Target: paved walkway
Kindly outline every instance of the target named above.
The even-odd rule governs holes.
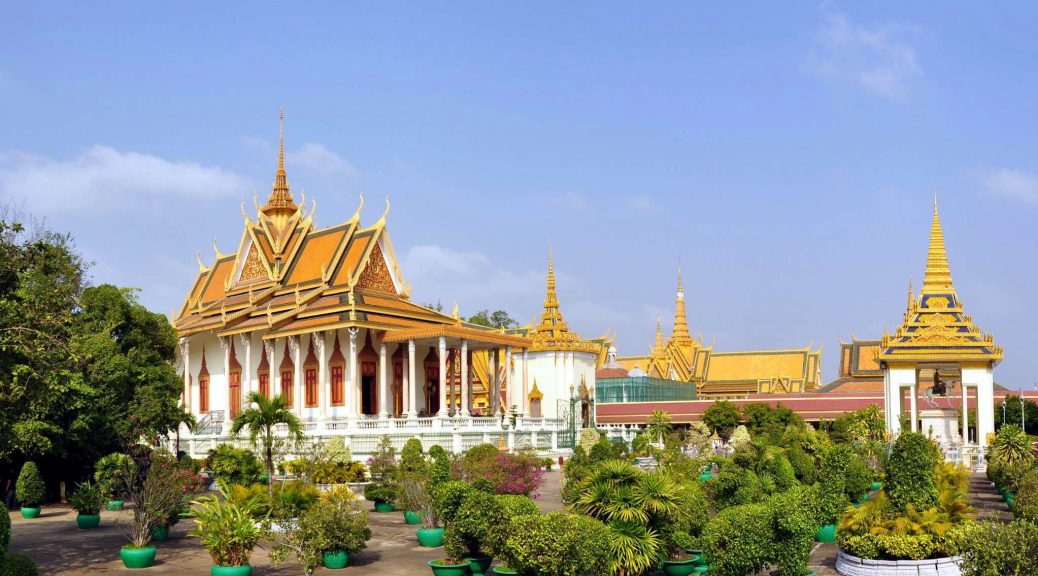
[[[971,473],[969,479],[969,493],[970,503],[976,510],[976,516],[980,518],[993,514],[1003,521],[1008,522],[1012,520],[1013,516],[1005,502],[984,473]]]
[[[194,524],[190,521],[182,521],[172,528],[168,540],[156,543],[158,550],[155,567],[139,570],[129,570],[123,567],[119,554],[120,547],[126,543],[125,529],[130,517],[128,512],[102,512],[102,525],[96,530],[79,530],[75,522],[75,512],[67,507],[45,507],[40,519],[24,520],[18,512],[11,514],[12,526],[11,552],[27,554],[37,562],[43,575],[77,576],[83,574],[122,574],[129,573],[178,576],[208,575],[212,562],[196,538],[185,536]],[[443,557],[442,548],[432,549],[418,547],[414,527],[406,524],[400,512],[380,514],[372,512],[369,519],[373,535],[366,549],[354,555],[347,571],[317,570],[328,575],[339,573],[360,576],[408,576],[431,573],[426,562]],[[297,575],[303,573],[299,565],[293,561],[276,568],[272,566],[265,550],[256,548],[251,561],[256,576]],[[561,510],[560,475],[557,470],[547,474],[547,482],[537,500],[543,511]]]

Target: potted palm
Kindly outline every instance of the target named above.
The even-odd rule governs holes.
[[[199,538],[202,545],[209,553],[214,563],[211,569],[212,576],[251,576],[252,568],[249,562],[252,551],[262,538],[268,535],[268,517],[260,511],[269,507],[260,494],[240,499],[232,498],[225,492],[222,499],[216,496],[208,496],[193,502],[195,506],[195,527],[187,534]]]
[[[77,512],[76,522],[80,529],[92,529],[98,527],[101,519],[100,512],[103,502],[99,489],[89,482],[79,483],[68,499],[70,507]]]
[[[279,440],[274,429],[280,425],[285,425],[288,440],[296,444],[304,440],[303,426],[300,420],[291,410],[285,397],[280,395],[269,398],[257,392],[252,392],[246,397],[249,407],[234,417],[230,432],[233,438],[239,437],[243,430],[247,430],[250,442],[262,451],[267,473],[268,498],[273,499],[273,483],[268,480],[274,476],[274,454]]]
[[[35,463],[31,461],[26,461],[23,466],[16,483],[16,495],[21,504],[21,513],[24,519],[38,518],[41,512],[41,504],[45,494],[45,489],[43,480]]]
[[[95,466],[94,480],[103,498],[107,500],[106,509],[110,511],[122,510],[125,506],[122,497],[129,476],[133,475],[133,460],[125,454],[119,453],[113,453],[100,458]]]
[[[128,526],[128,534],[129,544],[121,548],[120,555],[126,568],[147,568],[154,564],[157,549],[151,544],[153,528],[161,522],[170,509],[177,505],[181,498],[182,488],[177,471],[177,460],[167,452],[156,452],[149,457],[145,456],[133,468],[135,473],[130,476],[127,488],[134,506],[131,521]]]

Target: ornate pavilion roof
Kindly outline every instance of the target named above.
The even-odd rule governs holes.
[[[411,287],[404,280],[385,225],[390,205],[387,197],[385,212],[372,226],[360,226],[363,196],[355,214],[343,223],[318,230],[313,222],[316,202],[307,214],[304,199],[297,205],[291,194],[284,165],[283,136],[279,146],[278,166],[270,197],[262,208],[257,203],[255,221],[242,209],[244,228],[237,252],[223,255],[215,246],[216,258],[208,267],[199,260],[199,271],[179,312],[175,312],[173,323],[180,337],[207,331],[221,336],[263,330],[265,339],[351,326],[384,330],[395,335],[417,335],[430,333],[524,347],[530,344],[526,338],[464,323],[457,318],[409,302]]]
[[[557,296],[552,254],[549,247],[549,257],[546,296],[540,322],[533,330],[530,336],[533,343],[530,350],[537,351],[572,351],[589,352],[599,354],[603,346],[599,341],[583,340],[577,333],[570,331],[562,315]]]
[[[902,324],[894,335],[884,334],[875,356],[877,361],[886,363],[949,362],[1000,362],[1003,356],[1003,349],[995,344],[991,334],[982,334],[969,315],[964,314],[963,305],[953,286],[935,197],[926,268],[923,285],[918,298],[914,297],[909,286],[908,306]]]

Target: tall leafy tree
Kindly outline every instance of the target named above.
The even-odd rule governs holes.
[[[503,329],[512,328],[519,325],[505,310],[498,310],[490,312],[487,308],[476,313],[468,318],[466,322],[492,328]]]
[[[739,410],[732,402],[724,400],[717,400],[714,404],[707,408],[704,414],[703,421],[713,432],[726,441],[731,437],[732,432],[739,423]]]
[[[253,445],[261,447],[265,462],[268,476],[268,493],[272,499],[273,484],[269,479],[273,478],[273,456],[277,436],[274,429],[282,423],[286,427],[289,441],[300,442],[304,440],[302,423],[288,406],[285,397],[279,395],[269,398],[257,392],[251,392],[247,398],[249,406],[235,417],[231,429],[231,435],[237,437],[247,428],[249,438]]]

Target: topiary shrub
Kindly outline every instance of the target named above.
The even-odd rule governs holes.
[[[773,495],[768,504],[772,513],[773,553],[773,561],[777,564],[779,576],[802,576],[808,573],[807,566],[817,530],[816,520],[812,502],[813,492],[801,487],[796,487],[787,492]]]
[[[610,531],[604,524],[590,517],[562,512],[555,512],[542,515],[522,515],[513,520],[511,532],[500,555],[507,565],[521,574],[540,574],[556,576],[595,576],[607,574],[610,570]]]
[[[16,495],[22,506],[28,508],[34,508],[39,506],[43,501],[45,494],[45,489],[43,480],[35,463],[30,460],[24,463],[16,483]]]
[[[2,560],[6,557],[9,545],[11,533],[11,525],[10,516],[5,505],[0,510],[0,560]]]
[[[540,510],[534,500],[527,496],[509,494],[494,496],[510,518],[514,518],[518,516],[532,514],[540,514]]]
[[[798,445],[793,445],[787,450],[786,454],[787,458],[793,469],[797,480],[806,485],[814,484],[816,476],[815,458]]]
[[[16,554],[7,557],[0,561],[0,576],[39,576],[39,572],[36,563],[28,556],[20,554]]]
[[[710,565],[710,575],[715,576],[742,576],[761,570],[770,564],[773,552],[772,513],[768,506],[761,504],[747,504],[728,508],[721,511],[704,529],[702,538],[704,554]]]
[[[910,504],[918,510],[925,510],[937,505],[938,501],[935,467],[938,463],[936,457],[938,450],[932,440],[919,433],[903,432],[894,443],[887,467],[887,476],[884,488],[894,510],[898,513],[904,513]]]
[[[499,501],[493,495],[473,489],[464,499],[447,531],[452,533],[450,538],[445,538],[445,551],[449,558],[459,558],[493,556],[500,553],[508,533],[509,518]]]
[[[421,441],[417,438],[411,438],[406,441],[401,451],[398,471],[402,476],[410,474],[427,474],[428,470],[428,464],[424,457]]]
[[[482,492],[486,494],[494,494],[495,490],[494,484],[489,479],[483,478],[478,478],[471,483],[472,488],[477,491]]]
[[[851,451],[845,446],[837,445],[826,451],[821,457],[819,476],[819,500],[817,510],[821,526],[835,523],[848,505],[848,501],[846,493],[846,469],[851,459]]]
[[[431,488],[450,480],[451,468],[451,459],[449,454],[439,445],[433,445],[428,452],[429,457],[433,460],[429,470],[429,477],[428,481],[430,489]]]
[[[475,491],[471,485],[466,482],[460,481],[448,481],[434,488],[431,493],[431,501],[432,507],[439,518],[445,525],[450,525],[454,520],[459,509],[468,495]]]
[[[871,484],[874,475],[865,460],[856,454],[852,454],[849,459],[845,472],[845,493],[851,502],[859,502],[863,501],[867,494]]]
[[[730,460],[726,460],[721,465],[717,477],[707,483],[715,506],[720,510],[728,507],[748,504],[760,501],[764,495],[763,488],[759,479],[753,471],[739,466]]]
[[[1033,522],[1038,523],[1038,470],[1032,469],[1025,473],[1018,483],[1018,487],[1013,505],[1013,512],[1016,517]]]

